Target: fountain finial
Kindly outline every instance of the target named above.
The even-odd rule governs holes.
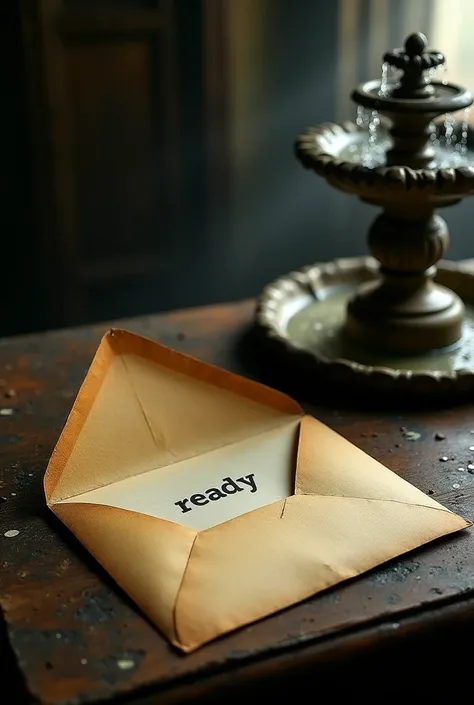
[[[428,45],[428,41],[427,36],[420,32],[416,32],[408,36],[404,43],[405,53],[410,56],[420,55],[424,53]]]
[[[385,53],[384,61],[390,65],[399,69],[403,72],[399,85],[392,93],[393,97],[399,99],[425,99],[435,93],[429,77],[425,77],[425,72],[430,69],[434,69],[445,63],[445,56],[440,51],[427,51],[428,41],[426,36],[420,32],[416,32],[406,38],[403,48],[394,49]]]

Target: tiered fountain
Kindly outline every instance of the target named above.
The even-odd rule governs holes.
[[[271,283],[261,295],[257,312],[257,324],[289,361],[298,357],[307,369],[333,371],[339,379],[370,386],[370,379],[385,380],[387,388],[453,391],[474,389],[474,337],[463,300],[474,302],[474,277],[454,264],[444,263],[436,267],[448,244],[449,232],[445,221],[434,209],[451,205],[474,192],[474,156],[469,147],[469,132],[466,116],[456,129],[451,113],[468,110],[474,99],[467,90],[444,80],[435,80],[437,71],[444,68],[445,58],[439,51],[428,51],[426,37],[418,32],[408,37],[403,48],[385,53],[381,80],[367,81],[353,92],[352,99],[359,105],[357,122],[327,123],[307,131],[297,140],[296,153],[302,164],[327,180],[331,185],[383,209],[370,228],[368,239],[373,258],[340,261],[312,266]],[[446,116],[440,123],[433,122],[441,116]]]

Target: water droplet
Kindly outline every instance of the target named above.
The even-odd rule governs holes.
[[[410,441],[414,441],[418,440],[421,436],[422,435],[418,432],[412,431],[405,431],[404,433],[404,437],[405,439]]]

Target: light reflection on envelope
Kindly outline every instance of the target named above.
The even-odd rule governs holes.
[[[198,361],[136,335],[115,329],[104,336],[50,461],[44,483],[48,505],[172,643],[186,653],[227,632],[264,617],[437,538],[470,525],[301,410],[297,403],[279,392]]]

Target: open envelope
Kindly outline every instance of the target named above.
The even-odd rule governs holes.
[[[470,523],[446,509],[312,417],[305,415],[296,402],[276,391],[198,361],[131,333],[114,329],[103,339],[47,468],[44,485],[48,505],[173,644],[187,653],[220,635],[275,612],[441,536],[466,528]]]

